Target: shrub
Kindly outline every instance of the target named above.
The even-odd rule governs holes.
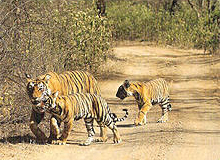
[[[189,4],[182,1],[179,2],[179,7],[175,8],[176,9],[171,13],[167,2],[166,5],[160,5],[159,3],[151,4],[145,1],[138,3],[134,1],[118,1],[116,2],[109,2],[108,9],[107,13],[109,18],[113,21],[113,36],[115,40],[138,40],[153,41],[165,45],[171,45],[179,47],[190,48],[202,48],[212,53],[216,52],[220,47],[220,3],[216,2],[216,7],[214,11],[212,11],[209,9],[203,9],[198,17],[198,13],[189,6]]]
[[[26,78],[24,77],[24,73],[32,74],[33,78],[49,71],[55,71],[59,73],[65,70],[78,70],[76,69],[88,70],[93,73],[97,72],[100,65],[105,61],[111,45],[111,25],[107,18],[98,18],[96,8],[94,3],[89,4],[79,1],[51,1],[43,0],[28,1],[16,0],[10,1],[6,0],[1,2],[0,11],[1,11],[0,18],[1,31],[0,34],[0,66],[1,64],[0,73],[1,74],[0,81],[0,89],[5,88],[5,92],[0,92],[0,114],[5,116],[0,116],[0,122],[4,123],[13,121],[16,119],[29,117],[30,110],[30,106],[25,87],[26,83]],[[4,100],[7,98],[11,100]]]

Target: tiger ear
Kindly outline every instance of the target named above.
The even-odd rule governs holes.
[[[52,95],[54,102],[55,102],[59,94],[59,91],[56,91],[56,92],[52,94]]]
[[[52,99],[53,103],[52,101],[52,108],[55,108],[56,106],[56,100],[58,96],[59,92],[60,91],[57,91],[51,95],[54,97]]]
[[[54,98],[57,98],[59,93],[59,91],[56,91],[54,94]]]
[[[31,80],[32,76],[26,73],[25,74],[25,75],[27,82],[31,82],[32,80],[32,78]]]
[[[47,84],[48,82],[51,77],[51,75],[47,74],[44,79]]]
[[[130,87],[130,83],[129,80],[125,80],[124,83],[125,88],[129,88]]]

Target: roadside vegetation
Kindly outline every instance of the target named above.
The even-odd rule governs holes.
[[[35,1],[12,0],[0,1],[0,65],[3,67],[0,67],[0,115],[1,131],[5,132],[0,135],[6,137],[9,131],[5,131],[4,126],[11,131],[11,127],[7,124],[19,124],[28,122],[31,106],[29,99],[26,93],[26,82],[25,73],[31,74],[33,78],[50,71],[55,71],[59,73],[65,70],[75,70],[80,69],[95,73],[98,71],[99,67],[106,59],[111,47],[112,36],[109,22],[106,17],[100,18],[98,15],[95,2],[88,4],[83,1],[62,1],[34,0]]]
[[[154,42],[158,44],[169,45],[177,47],[186,48],[195,48],[202,49],[208,53],[216,54],[220,46],[220,2],[215,0],[211,1],[205,0],[199,1],[194,1],[190,2],[177,0],[152,1],[124,1],[126,0],[118,2],[118,1],[109,2],[107,6],[108,12],[108,18],[113,21],[113,34],[114,40],[136,40]]]

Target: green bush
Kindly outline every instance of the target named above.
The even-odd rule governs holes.
[[[96,72],[101,63],[106,60],[107,52],[108,54],[111,44],[111,34],[110,25],[106,18],[99,18],[94,10],[95,9],[87,9],[84,11],[77,12],[74,8],[66,7],[67,10],[61,12],[57,11],[56,12],[53,18],[55,23],[56,29],[51,32],[53,35],[53,45],[59,47],[55,50],[57,50],[64,55],[60,59],[60,60],[66,69],[80,69],[91,70]]]
[[[220,4],[218,1],[216,4],[216,9],[212,12],[208,9],[202,9],[199,18],[197,12],[190,7],[188,3],[183,2],[179,2],[180,6],[173,11],[175,12],[170,12],[169,5],[159,5],[157,6],[148,4],[147,2],[135,3],[135,1],[120,1],[118,2],[109,2],[107,10],[108,9],[107,13],[109,18],[113,21],[113,36],[115,40],[136,40],[153,41],[165,45],[171,45],[179,47],[190,48],[202,48],[212,53],[216,52],[220,47]]]
[[[110,3],[108,6],[108,18],[112,20],[113,22],[113,36],[115,40],[133,40],[147,37],[151,39],[147,39],[151,41],[154,36],[155,33],[149,30],[153,30],[152,25],[148,25],[153,22],[154,16],[152,15],[153,13],[151,10],[144,5],[139,4],[135,5],[133,5],[133,3],[129,1],[121,1],[120,3],[114,2]]]
[[[33,37],[31,45],[31,52],[36,54],[39,52],[39,48],[43,52],[49,55],[48,59],[52,62],[53,66],[49,68],[57,71],[68,70],[72,70],[79,69],[88,70],[91,72],[95,72],[98,70],[98,66],[104,61],[105,61],[111,45],[111,35],[110,24],[106,18],[98,18],[94,3],[83,10],[79,10],[79,6],[84,4],[79,2],[77,3],[68,3],[64,2],[56,6],[54,3],[50,2],[35,1],[36,8],[30,14],[30,21],[36,22],[37,25],[33,24],[31,25],[32,29],[32,33]],[[43,14],[41,13],[43,8]]]
[[[59,73],[65,70],[87,70],[93,73],[97,72],[101,63],[105,61],[112,43],[111,24],[107,18],[98,18],[95,3],[86,4],[81,1],[65,1],[53,0],[55,1],[41,0],[30,1],[14,0],[11,1],[7,0],[1,2],[0,9],[0,63],[1,66],[0,71],[0,90],[5,86],[10,86],[6,89],[10,96],[10,106],[5,100],[6,96],[0,91],[0,99],[4,98],[0,105],[0,115],[2,111],[9,116],[6,120],[4,116],[0,116],[0,122],[4,121],[5,122],[12,121],[16,115],[24,115],[29,118],[30,105],[26,92],[26,78],[24,77],[24,73],[32,74],[34,78],[39,75],[43,74],[50,71],[55,71]]]

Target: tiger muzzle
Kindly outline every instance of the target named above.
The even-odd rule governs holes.
[[[37,105],[41,102],[35,99],[33,100],[32,101],[33,106],[34,105]]]
[[[116,92],[116,97],[120,98],[122,100],[126,98],[127,97],[127,93],[124,88],[125,87],[121,86],[118,88],[117,94]]]

